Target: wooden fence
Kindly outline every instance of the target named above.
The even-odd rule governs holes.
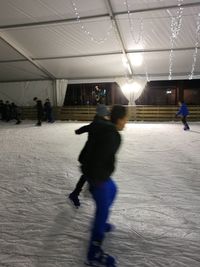
[[[175,121],[175,115],[178,109],[178,106],[127,106],[129,113],[129,120],[132,121]],[[84,121],[91,121],[95,114],[96,106],[68,106],[60,108],[54,108],[54,111],[53,111],[55,119],[61,120]],[[189,121],[200,121],[200,106],[189,106],[190,114],[188,118]],[[22,107],[22,119],[36,119],[36,110],[31,107]]]

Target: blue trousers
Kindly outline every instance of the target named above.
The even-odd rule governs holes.
[[[102,242],[104,237],[106,225],[107,220],[109,216],[109,210],[115,198],[117,191],[117,187],[116,185],[110,177],[109,179],[102,183],[98,185],[92,186],[91,184],[90,189],[90,191],[95,202],[96,206],[95,216],[93,224],[91,239],[91,242],[95,241],[99,241]]]

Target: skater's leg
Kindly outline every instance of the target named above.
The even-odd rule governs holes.
[[[80,206],[80,201],[78,197],[84,185],[87,180],[87,177],[84,175],[82,175],[79,179],[79,180],[76,185],[75,189],[73,191],[69,196],[70,199],[77,208]]]
[[[91,186],[90,189],[92,195],[96,205],[96,210],[95,215],[91,237],[87,257],[88,262],[92,264],[99,263],[100,263],[104,266],[108,266],[115,267],[115,259],[111,256],[107,254],[104,253],[101,247],[104,238],[106,221],[109,215],[109,208],[111,204],[111,190],[110,192],[112,181],[108,180],[97,186]]]
[[[95,217],[94,219],[92,233],[92,239],[97,240],[103,240],[104,236],[105,228],[105,224],[107,220],[109,214],[110,200],[110,188],[109,183],[107,180],[105,183],[104,181],[101,185],[92,187],[90,189],[91,193],[96,205]]]
[[[184,126],[184,130],[189,130],[190,129],[186,119],[186,116],[183,116],[182,118],[182,122]]]
[[[109,206],[110,208],[113,203],[115,199],[117,192],[117,187],[113,180],[110,178],[108,185],[109,187]],[[115,226],[114,225],[107,222],[106,221],[105,228],[105,232],[110,232],[114,230],[115,228]]]
[[[115,199],[117,192],[117,187],[113,180],[110,178],[108,182],[109,189],[110,193],[108,194],[110,194],[109,199],[109,205],[110,207],[113,203],[113,202]]]
[[[77,195],[78,196],[82,190],[82,189],[84,185],[87,180],[86,176],[84,175],[82,175],[79,179],[79,181],[78,181],[74,190],[73,193]]]

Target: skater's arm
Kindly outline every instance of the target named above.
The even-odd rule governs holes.
[[[90,126],[91,125],[86,125],[79,128],[80,129],[75,130],[75,134],[79,135],[83,133],[89,132]]]
[[[175,116],[177,117],[177,116],[181,114],[183,109],[182,106],[181,106]]]

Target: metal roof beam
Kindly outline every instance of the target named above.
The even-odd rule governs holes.
[[[43,73],[45,74],[45,76],[53,80],[56,79],[52,74],[39,64],[36,62],[21,49],[22,48],[17,47],[17,46],[13,41],[9,40],[9,38],[4,34],[0,32],[0,39],[2,40],[11,47],[18,53],[24,57],[26,59],[38,69]]]
[[[123,42],[123,40],[118,26],[117,22],[115,18],[115,14],[113,12],[112,6],[110,0],[105,0],[105,3],[108,9],[108,10],[110,17],[111,20],[115,28],[115,31],[119,41],[119,43],[121,47],[122,52],[126,60],[127,65],[127,69],[129,73],[128,76],[133,76],[134,71],[133,70],[132,66],[128,57],[126,53],[125,46]]]
[[[28,23],[16,24],[6,25],[0,26],[0,29],[4,29],[21,28],[32,27],[37,26],[41,26],[56,25],[60,24],[73,22],[77,22],[77,18],[67,18],[69,19],[52,20],[46,21],[34,22]],[[101,18],[109,17],[109,14],[98,14],[100,15],[96,15],[81,17],[80,20],[82,21],[94,19]]]
[[[54,20],[35,22],[26,23],[16,24],[6,25],[0,26],[0,29],[4,29],[21,28],[32,27],[37,26],[54,25],[66,23],[75,22],[77,21],[77,18],[69,18],[67,19]],[[149,12],[163,10],[179,8],[178,7],[177,5],[168,5],[170,6],[155,7],[151,8],[147,8],[134,10],[130,10],[130,13],[136,13]],[[108,13],[103,13],[105,14],[100,14],[82,17],[80,18],[82,22],[83,21],[99,18],[103,18],[108,17],[111,15]],[[184,3],[180,6],[184,8],[195,7],[200,6],[200,2],[196,2],[198,3]],[[122,15],[126,15],[127,13],[127,11],[115,12],[115,14],[112,10],[113,17],[115,16]],[[106,1],[106,0],[105,1],[110,3],[110,1]]]
[[[117,51],[115,52],[102,53],[86,54],[75,55],[65,56],[45,57],[33,58],[31,59],[34,61],[39,60],[37,61],[48,60],[67,59],[81,58],[88,57],[106,56],[113,55],[123,55],[122,51]],[[169,48],[165,48],[163,49],[155,49],[137,50],[126,50],[126,54],[133,53],[150,53],[165,52],[169,52],[172,50]],[[14,60],[0,60],[0,63],[8,63],[23,62],[28,60],[26,59],[16,59]],[[173,51],[188,51],[196,49],[193,47],[184,47],[182,48],[174,48]]]
[[[158,7],[147,8],[134,10],[129,10],[131,14],[135,13],[139,13],[148,12],[164,10],[171,9],[175,9],[179,8],[177,4],[175,5],[173,5]],[[198,3],[184,3],[186,4],[182,3],[181,6],[182,8],[186,8],[200,6],[200,2],[196,2]],[[124,11],[120,12],[116,12],[115,15],[123,15],[127,14],[127,11]]]

